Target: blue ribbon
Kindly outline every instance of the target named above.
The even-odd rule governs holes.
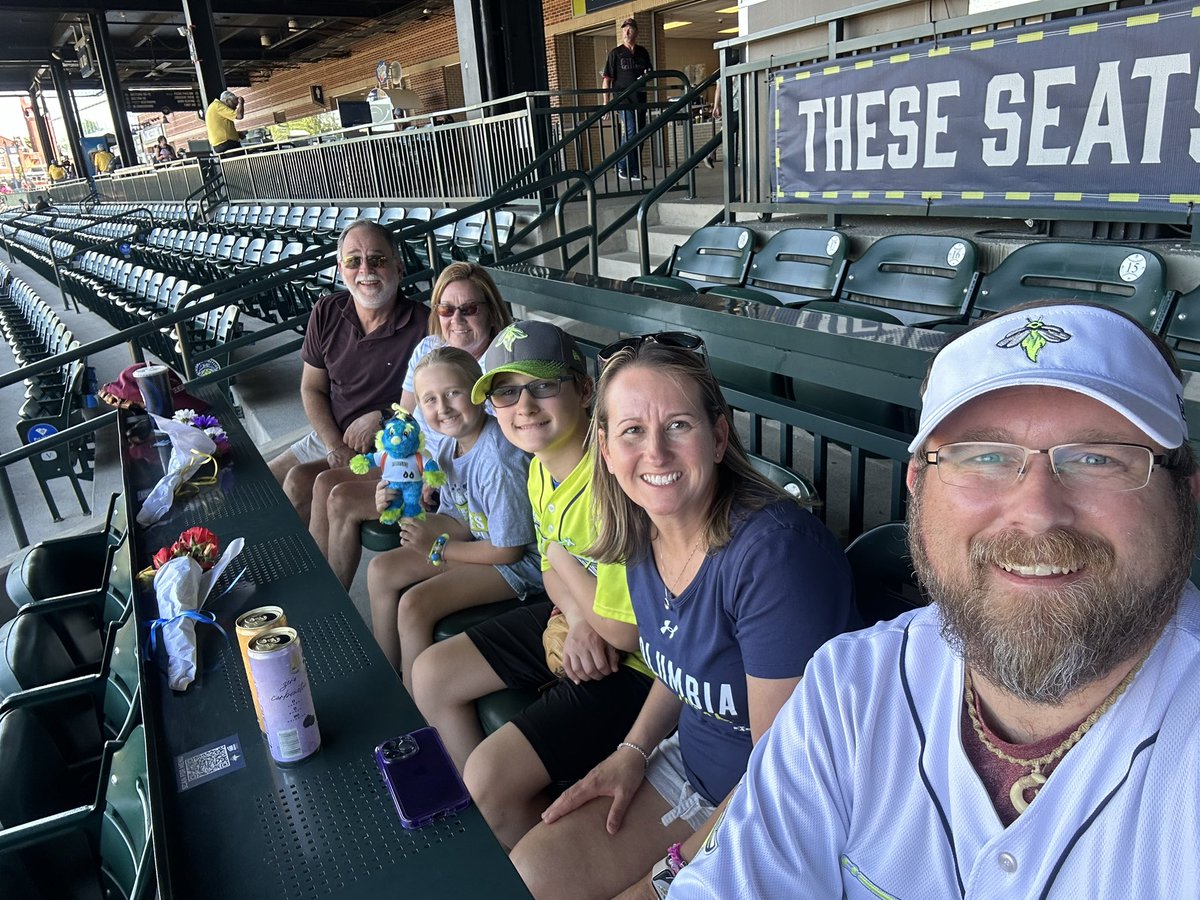
[[[228,643],[229,639],[225,630],[217,623],[215,614],[205,611],[187,610],[172,618],[158,618],[148,622],[149,633],[146,645],[147,657],[152,659],[156,657],[158,646],[158,634],[168,624],[184,619],[192,619],[198,622],[214,626]]]

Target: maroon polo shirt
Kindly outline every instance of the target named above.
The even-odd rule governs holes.
[[[325,370],[329,379],[332,413],[338,426],[343,432],[353,420],[370,410],[378,410],[387,416],[391,414],[391,404],[400,402],[408,364],[413,348],[426,335],[428,308],[400,296],[389,322],[369,334],[364,332],[349,292],[342,291],[324,296],[313,306],[301,351],[301,359],[309,365]]]

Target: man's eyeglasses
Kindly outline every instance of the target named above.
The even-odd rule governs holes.
[[[474,317],[479,311],[481,304],[478,302],[469,302],[456,306],[451,304],[439,303],[436,308],[439,317],[448,319],[454,316],[456,312],[467,318]]]
[[[562,382],[572,381],[572,376],[560,376],[556,379],[538,380],[522,385],[506,385],[494,388],[487,392],[486,396],[495,408],[506,408],[514,405],[519,401],[523,391],[528,391],[531,396],[536,399],[547,399],[560,394]]]
[[[1045,449],[1034,449],[1015,444],[986,442],[956,442],[925,453],[925,463],[936,467],[940,481],[953,486],[981,489],[996,489],[1015,484],[1027,471],[1030,455],[1046,454],[1052,471],[1062,485],[1068,489],[1089,492],[1120,492],[1137,490],[1147,486],[1153,468],[1167,466],[1167,457],[1141,445],[1118,443],[1076,443],[1060,445]]]
[[[696,352],[706,357],[706,349],[703,339],[697,335],[685,332],[660,332],[621,339],[606,346],[597,352],[597,362],[602,369],[619,352],[629,349],[636,351],[645,344],[650,343]]]
[[[361,267],[364,257],[357,255],[352,255],[341,258],[341,267],[348,270],[356,270]],[[365,257],[366,264],[372,268],[381,268],[390,261],[392,257],[381,255],[372,254]]]

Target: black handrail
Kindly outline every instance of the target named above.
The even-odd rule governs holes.
[[[692,172],[696,165],[719,147],[723,139],[723,131],[719,131],[673,173],[665,178],[643,197],[636,210],[639,257],[639,262],[642,275],[648,275],[650,270],[648,238],[648,212],[651,206],[680,180]],[[724,218],[724,209],[713,219],[705,225],[715,224],[715,219]]]
[[[662,127],[682,108],[689,106],[700,93],[706,90],[720,76],[720,72],[715,72],[665,108],[658,118],[650,122],[638,132],[630,143],[639,147],[658,129]],[[602,243],[623,227],[636,214],[638,207],[632,206],[617,216],[598,234],[598,242]],[[685,164],[677,169],[673,176],[668,176],[668,180],[675,178],[672,185],[681,177],[691,176],[696,165],[703,156],[693,153]],[[577,263],[580,257],[567,258],[564,267],[568,269]],[[558,206],[563,206],[571,198],[568,191],[559,198]],[[661,196],[665,189],[655,194],[656,198]],[[704,147],[714,144],[711,138]]]

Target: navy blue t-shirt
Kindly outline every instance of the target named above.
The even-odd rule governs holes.
[[[852,577],[845,555],[825,525],[793,502],[781,501],[739,518],[730,543],[704,560],[692,583],[668,604],[664,599],[665,586],[650,555],[627,568],[627,580],[638,625],[640,648],[648,667],[683,701],[679,729],[681,751],[690,784],[713,805],[722,801],[744,773],[752,746],[746,676],[778,680],[800,676],[814,650],[855,623]]]

